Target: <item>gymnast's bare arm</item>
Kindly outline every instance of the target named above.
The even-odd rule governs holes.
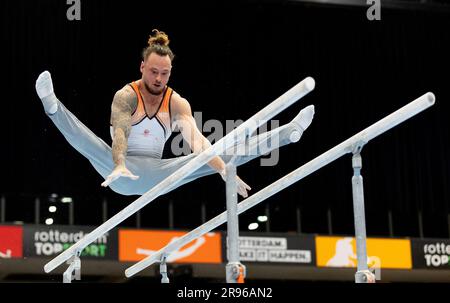
[[[183,137],[187,142],[194,153],[198,154],[207,149],[211,144],[203,135],[198,128],[192,114],[191,107],[187,100],[183,98],[178,94],[174,92],[172,96],[171,105],[171,110],[173,114],[172,118],[174,122],[173,125],[179,128]],[[221,174],[222,178],[225,179],[225,163],[220,157],[216,156],[207,164]],[[237,178],[238,193],[245,198],[248,196],[247,191],[252,189],[238,177]]]
[[[127,142],[131,127],[131,119],[133,111],[137,108],[137,96],[129,86],[125,86],[115,94],[112,104],[111,113],[111,122],[113,130],[112,155],[115,167],[111,174],[106,179],[102,184],[102,186],[106,187],[120,177],[127,177],[135,180],[139,178],[139,177],[132,174],[125,166],[125,160],[128,146],[128,142]]]

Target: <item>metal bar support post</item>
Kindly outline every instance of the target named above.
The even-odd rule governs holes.
[[[226,166],[226,194],[227,216],[227,254],[228,262],[226,266],[226,283],[238,283],[243,282],[246,273],[245,268],[240,262],[239,253],[239,224],[237,204],[238,200],[237,196],[236,169],[234,162],[234,157]]]
[[[364,200],[363,179],[361,174],[362,164],[362,158],[360,153],[365,143],[360,141],[356,143],[353,150],[352,165],[354,173],[352,180],[353,206],[354,210],[354,219],[356,243],[357,265],[357,271],[355,275],[355,283],[375,283],[375,277],[373,273],[369,271],[367,261],[366,232],[366,230]]]

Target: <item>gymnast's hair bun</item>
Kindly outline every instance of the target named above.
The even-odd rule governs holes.
[[[153,29],[152,31],[153,35],[150,35],[148,42],[149,47],[150,46],[155,45],[168,46],[170,41],[168,37],[168,35],[163,32],[156,29]]]

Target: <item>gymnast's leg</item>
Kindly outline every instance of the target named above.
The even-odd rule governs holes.
[[[72,114],[57,98],[54,93],[52,81],[50,73],[45,70],[38,78],[36,82],[36,91],[43,104],[45,111],[47,115],[63,135],[68,142],[72,146],[85,157],[87,158],[99,174],[105,179],[114,168],[111,147],[98,137]],[[126,180],[128,178],[122,178],[110,185],[112,190],[125,195],[136,194],[136,189],[144,187],[145,180],[138,181]],[[140,157],[127,157],[126,164],[129,169],[138,175],[141,172]]]
[[[99,172],[103,177],[113,169],[114,165],[111,154],[111,147],[98,137],[74,116],[57,98],[54,94],[52,80],[49,72],[45,71],[38,78],[36,82],[36,91],[43,104],[45,111],[47,115],[63,135],[69,143],[73,147],[90,161],[95,163],[96,168],[100,168]]]

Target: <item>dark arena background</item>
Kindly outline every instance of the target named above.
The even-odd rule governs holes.
[[[168,34],[175,57],[169,85],[189,102],[202,130],[207,120],[243,122],[306,77],[312,76],[316,83],[313,91],[274,118],[281,125],[289,122],[307,105],[315,105],[315,117],[299,142],[280,147],[277,166],[265,166],[257,159],[237,168],[238,175],[252,187],[251,195],[422,95],[431,91],[437,99],[433,106],[374,139],[362,149],[362,156],[368,257],[381,259],[379,283],[400,282],[450,282],[450,84],[450,5],[445,1],[381,1],[379,20],[369,20],[368,14],[379,1],[328,0],[256,1],[162,1],[50,0],[30,1],[0,1],[2,70],[1,135],[0,153],[2,177],[0,184],[0,282],[61,282],[66,263],[50,273],[44,273],[43,266],[86,234],[140,197],[120,195],[100,185],[104,180],[81,154],[72,148],[45,114],[35,89],[36,78],[45,70],[50,71],[56,95],[73,114],[108,144],[112,143],[109,126],[113,95],[126,84],[140,79],[141,53],[153,28]],[[352,188],[352,156],[347,154],[240,215],[241,261],[246,267],[246,282],[265,283],[354,282],[357,268]],[[146,256],[135,252],[137,248],[156,250],[226,210],[225,184],[218,173],[194,181],[159,197],[110,231],[107,236],[86,248],[81,255],[81,282],[133,282],[160,283],[159,265],[153,265],[135,276],[126,279],[123,271]],[[205,238],[206,242],[189,255],[168,264],[168,274],[173,284],[189,281],[225,282],[227,224],[223,224]],[[175,131],[165,146],[163,158],[179,157],[173,151]]]

